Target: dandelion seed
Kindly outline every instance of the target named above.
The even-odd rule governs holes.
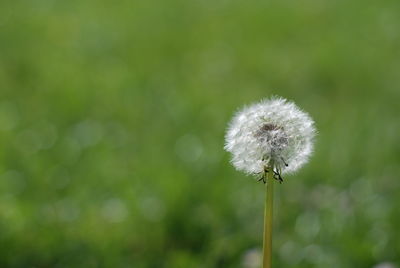
[[[316,133],[313,120],[308,114],[302,111],[293,103],[281,98],[267,99],[243,109],[237,112],[230,124],[226,136],[226,140],[225,149],[232,154],[232,163],[236,169],[253,175],[263,173],[265,167],[271,168],[280,174],[291,173],[297,170],[306,163],[313,150],[313,140]]]

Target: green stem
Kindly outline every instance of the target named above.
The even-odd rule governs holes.
[[[272,268],[272,233],[273,211],[273,186],[274,182],[273,173],[271,169],[270,172],[266,174],[266,196],[265,200],[264,221],[264,228],[263,251],[263,268]]]

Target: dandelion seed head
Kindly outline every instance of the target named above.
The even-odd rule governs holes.
[[[249,174],[257,174],[262,173],[265,167],[270,167],[278,169],[283,173],[291,173],[297,170],[307,162],[313,150],[313,142],[316,131],[314,126],[314,122],[309,115],[301,110],[293,103],[279,97],[273,97],[244,108],[236,113],[229,125],[225,138],[225,150],[232,154],[232,163],[236,169],[243,171]]]

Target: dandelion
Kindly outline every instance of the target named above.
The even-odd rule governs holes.
[[[313,142],[316,132],[313,121],[309,115],[301,110],[293,103],[279,97],[275,97],[260,102],[244,108],[235,114],[229,126],[226,135],[225,149],[232,154],[232,163],[237,170],[243,171],[249,174],[258,176],[266,185],[266,203],[264,217],[264,227],[263,268],[271,268],[272,224],[273,192],[273,184],[274,180],[283,181],[282,175],[295,172],[307,162],[313,150]]]

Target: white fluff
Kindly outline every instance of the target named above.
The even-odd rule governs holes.
[[[307,162],[313,150],[313,141],[316,133],[314,122],[308,114],[302,111],[293,103],[281,98],[271,98],[244,108],[236,113],[229,126],[225,137],[226,141],[224,149],[232,154],[232,163],[236,169],[243,171],[249,174],[258,174],[264,171],[264,167],[277,169],[282,173],[290,173],[296,171]]]

